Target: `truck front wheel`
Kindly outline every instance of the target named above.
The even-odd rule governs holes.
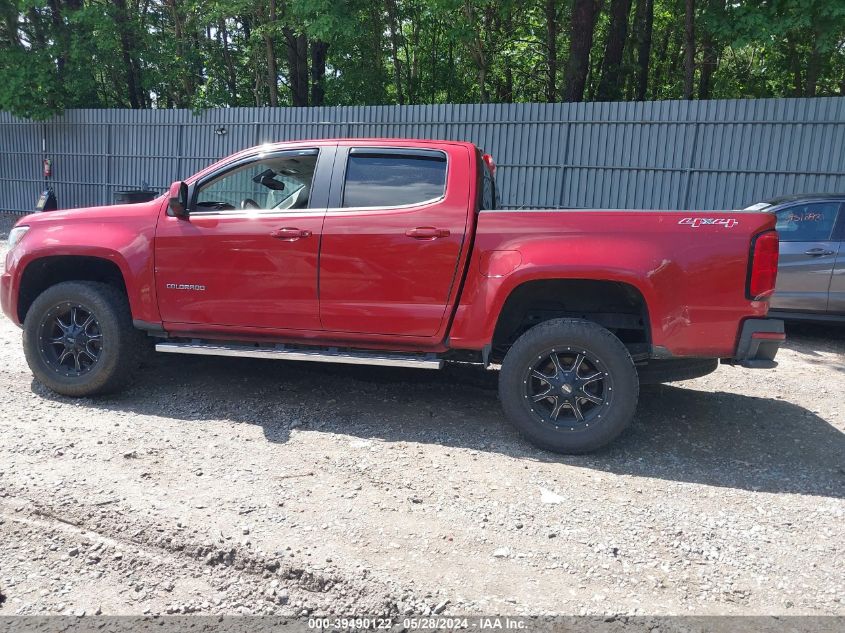
[[[37,380],[59,394],[77,397],[95,395],[115,391],[128,381],[141,356],[143,335],[133,327],[128,303],[125,296],[114,287],[98,282],[81,281],[60,283],[50,287],[35,299],[24,320],[23,333],[24,350],[27,362]]]
[[[541,448],[560,453],[586,453],[603,447],[616,438],[632,420],[637,405],[639,386],[637,372],[630,354],[620,340],[607,330],[590,321],[571,319],[554,319],[542,323],[530,329],[518,339],[506,354],[499,377],[499,395],[506,416],[527,439]]]

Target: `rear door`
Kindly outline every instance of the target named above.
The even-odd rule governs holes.
[[[459,164],[465,172],[470,162],[469,149],[455,145],[442,150],[387,147],[339,147],[332,187],[333,200],[325,216],[320,256],[320,316],[325,330],[342,332],[433,337],[438,333],[457,277],[459,258],[465,237],[471,186],[469,177],[461,178],[453,167]]]
[[[834,240],[833,235],[841,205],[840,201],[815,201],[788,206],[777,211],[777,229],[780,241],[780,256],[776,291],[771,301],[772,308],[778,310],[789,310],[807,312],[823,312],[827,310],[830,285],[839,244]]]

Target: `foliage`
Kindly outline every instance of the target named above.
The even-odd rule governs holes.
[[[554,101],[566,95],[571,99],[622,98],[673,99],[684,95],[685,51],[691,48],[684,38],[685,11],[692,10],[695,21],[694,73],[697,98],[845,95],[845,3],[840,0],[3,0],[0,4],[0,108],[25,117],[44,118],[71,107],[199,108],[224,106],[391,104]],[[583,63],[568,64],[573,34],[583,42],[585,23],[578,16],[595,15],[590,53]],[[580,76],[584,92],[565,89]],[[588,3],[595,2],[599,13],[582,13]],[[602,76],[614,78],[600,87]]]

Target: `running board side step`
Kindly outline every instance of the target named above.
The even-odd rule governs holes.
[[[256,358],[319,362],[433,369],[441,369],[444,361],[433,354],[398,354],[378,352],[346,351],[336,348],[317,349],[295,348],[279,345],[215,344],[204,341],[194,340],[189,342],[176,342],[172,341],[157,343],[155,349],[159,352],[217,356]]]

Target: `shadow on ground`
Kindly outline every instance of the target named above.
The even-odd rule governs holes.
[[[787,342],[787,347],[805,357],[808,362],[833,368],[845,373],[845,323],[841,324],[803,323],[794,322],[786,324]]]
[[[90,406],[172,418],[197,425],[197,434],[211,421],[224,420],[261,426],[268,441],[286,443],[292,426],[306,432],[327,432],[392,442],[417,442],[499,453],[521,460],[565,464],[615,473],[747,490],[841,497],[845,496],[845,434],[811,411],[782,400],[757,398],[735,393],[709,392],[664,385],[643,388],[636,418],[631,428],[607,450],[587,456],[560,456],[541,451],[521,439],[504,419],[497,402],[494,373],[463,370],[438,371],[197,357],[154,357],[131,389],[119,395],[87,401]],[[69,402],[33,381],[32,390],[45,397]]]

